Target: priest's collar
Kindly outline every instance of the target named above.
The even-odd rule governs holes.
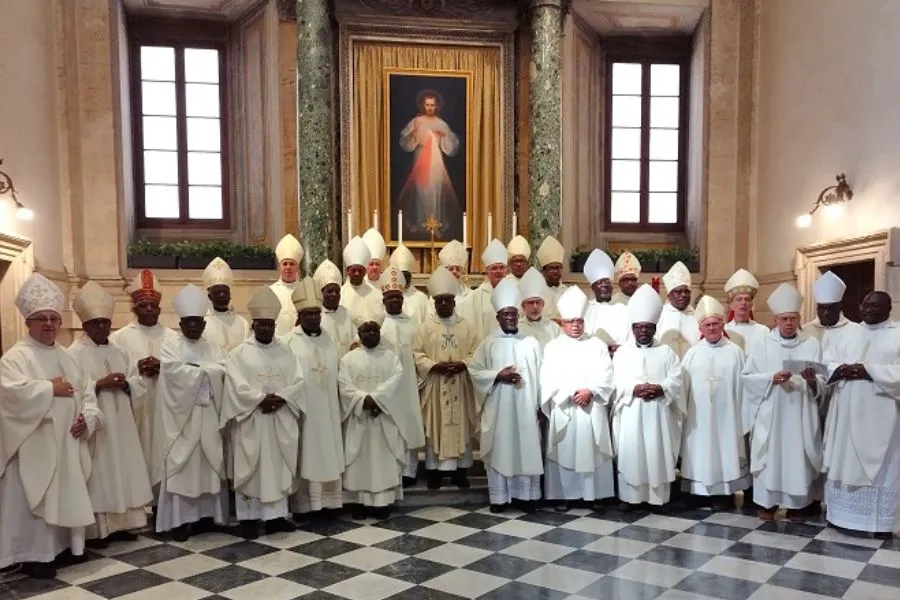
[[[810,337],[799,329],[793,338],[786,338],[782,337],[778,329],[774,328],[769,333],[769,337],[783,346],[792,347],[799,345]]]
[[[860,322],[860,325],[864,328],[871,331],[884,329],[888,329],[897,327],[897,323],[894,322],[887,318],[886,320],[879,323],[873,324],[868,324],[864,322]]]
[[[673,312],[689,315],[694,315],[694,306],[689,305],[683,310],[678,309],[668,301],[664,304],[663,309],[664,311]]]
[[[103,348],[111,346],[110,345],[108,338],[105,344],[98,344],[86,334],[82,336],[82,340],[86,343],[94,347]]]
[[[24,342],[37,348],[44,349],[54,349],[60,345],[56,343],[49,345],[45,344],[35,339],[29,334],[22,338]]]
[[[297,279],[293,282],[286,282],[282,279],[280,277],[276,283],[281,285],[292,289],[296,286],[297,282]]]
[[[841,313],[839,318],[837,322],[833,325],[829,326],[823,325],[820,321],[818,317],[811,321],[808,325],[825,330],[837,329],[845,326],[853,322],[848,319]]]
[[[478,287],[477,289],[480,289],[490,293],[493,291],[494,287],[491,285],[489,280],[485,279]]]
[[[719,340],[715,342],[711,342],[705,337],[700,340],[704,342],[708,345],[712,347],[720,347],[725,346],[728,342],[727,336],[723,335]]]

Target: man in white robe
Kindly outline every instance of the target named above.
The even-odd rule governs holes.
[[[227,522],[227,489],[222,437],[220,433],[219,420],[224,388],[224,357],[219,348],[206,340],[203,335],[209,303],[206,295],[195,285],[187,285],[173,298],[173,306],[180,319],[179,323],[180,333],[163,344],[160,354],[161,359],[158,406],[163,437],[163,459],[156,525],[156,532],[172,531],[172,540],[185,542],[190,535],[215,530],[214,522],[221,525]]]
[[[337,344],[340,357],[352,348],[354,343],[358,343],[356,339],[356,331],[349,312],[345,307],[340,305],[341,297],[341,287],[343,278],[339,268],[327,258],[319,265],[313,276],[314,281],[321,294],[322,301],[321,326]]]
[[[778,287],[767,300],[768,306],[775,319],[776,326],[761,344],[754,345],[746,361],[742,377],[744,384],[744,403],[743,414],[745,431],[751,431],[751,472],[753,476],[753,501],[759,508],[759,519],[773,521],[776,507],[786,508],[789,519],[802,521],[814,514],[822,497],[822,441],[818,401],[825,382],[804,361],[821,362],[821,347],[818,341],[798,330],[803,297],[793,285],[785,283]]]
[[[347,279],[341,290],[340,304],[347,309],[356,328],[363,322],[371,320],[380,324],[384,317],[384,311],[380,289],[377,289],[367,281],[367,270],[370,263],[370,251],[365,242],[358,236],[350,240],[343,252],[344,267],[346,271]]]
[[[545,348],[540,372],[541,406],[549,421],[544,482],[544,495],[547,499],[561,501],[557,506],[557,511],[568,511],[571,501],[582,500],[592,503],[615,495],[612,460],[614,455],[609,427],[608,409],[614,397],[614,388],[612,364],[608,349],[603,341],[584,332],[584,320],[588,299],[578,286],[572,286],[557,301],[564,334],[550,342]]]
[[[369,252],[369,259],[366,265],[366,273],[365,282],[380,294],[380,283],[383,266],[383,261],[386,256],[386,244],[382,235],[374,228],[369,228],[361,237]]]
[[[638,288],[638,280],[641,273],[641,264],[635,255],[628,250],[624,250],[618,257],[614,266],[614,279],[619,289],[612,295],[612,302],[619,304],[628,304],[631,297]]]
[[[626,305],[617,304],[612,301],[613,285],[612,281],[614,266],[609,256],[601,250],[595,248],[589,256],[583,268],[583,273],[591,288],[594,298],[589,303],[584,317],[586,334],[602,339],[613,355],[619,346],[625,343],[629,337],[629,323]]]
[[[836,344],[823,351],[824,361],[828,364],[832,397],[825,427],[823,470],[826,474],[825,491],[828,522],[841,528],[887,536],[900,525],[900,326],[890,320],[891,298],[885,293],[876,291],[867,295],[859,308],[863,324],[853,329]]]
[[[689,348],[699,341],[699,329],[694,314],[694,310],[691,306],[692,280],[690,272],[684,264],[677,261],[668,272],[662,277],[668,299],[662,309],[656,332],[656,339],[672,348],[679,358],[683,357]]]
[[[532,250],[526,238],[520,235],[517,235],[512,238],[507,246],[508,257],[507,262],[508,271],[507,278],[511,278],[517,281],[521,279],[529,268],[529,261]]]
[[[252,320],[253,335],[244,341],[228,355],[225,364],[225,390],[220,416],[221,428],[229,430],[235,495],[235,512],[241,524],[241,534],[246,539],[256,539],[259,534],[259,522],[264,520],[266,534],[295,531],[295,526],[286,519],[289,513],[288,498],[294,490],[299,450],[299,418],[307,403],[304,387],[304,374],[300,363],[288,347],[274,337],[277,318],[281,311],[280,299],[267,287],[262,287],[250,300],[247,307]]]
[[[470,325],[455,313],[458,283],[454,276],[440,265],[430,276],[428,286],[434,305],[434,313],[417,330],[413,343],[413,354],[418,377],[423,383],[421,394],[421,411],[425,429],[427,485],[429,489],[439,489],[444,473],[450,473],[451,483],[462,489],[470,487],[466,472],[473,464],[472,441],[477,430],[477,419],[475,401],[468,365],[478,344],[478,340]]]
[[[771,330],[764,325],[757,322],[753,319],[753,305],[756,294],[759,288],[759,283],[753,274],[744,269],[738,269],[727,281],[724,287],[729,303],[729,314],[726,320],[725,328],[732,341],[736,343],[742,342],[744,351],[749,353],[753,345],[762,342]]]
[[[565,250],[559,241],[554,236],[547,236],[542,242],[536,253],[541,273],[548,288],[547,303],[544,310],[545,315],[548,319],[559,320],[557,303],[561,295],[569,288],[561,283],[565,256]]]
[[[159,323],[161,295],[161,286],[152,271],[142,270],[135,278],[127,290],[130,295],[135,320],[110,335],[110,341],[125,352],[129,360],[128,372],[133,412],[151,485],[158,486],[163,458],[161,426],[157,419],[157,390],[160,367],[160,351],[164,342],[178,338],[177,334],[171,329]]]
[[[86,527],[95,522],[86,481],[92,472],[88,439],[102,417],[97,409],[92,389],[85,385],[82,370],[56,341],[62,323],[61,314],[66,300],[57,286],[40,274],[32,274],[20,288],[15,303],[26,322],[28,334],[0,358],[0,514],[0,569],[22,562],[21,572],[31,577],[49,579],[56,576],[55,558],[68,550],[75,556],[83,555]]]
[[[408,418],[408,405],[397,391],[404,371],[396,354],[380,343],[380,326],[372,320],[359,326],[358,335],[361,345],[341,358],[339,369],[339,390],[344,421],[345,441],[345,456],[344,489],[349,502],[353,502],[352,518],[357,519],[368,517],[383,519],[388,518],[390,505],[402,497],[401,474],[409,441],[404,440],[400,423]]]
[[[492,294],[492,304],[499,327],[481,341],[469,366],[476,394],[476,405],[481,409],[481,426],[480,453],[487,470],[491,512],[502,513],[511,500],[526,512],[534,512],[541,495],[540,480],[543,470],[537,412],[539,408],[539,377],[541,350],[537,341],[519,331],[519,307],[522,300],[515,280],[507,279],[498,283]]]
[[[497,327],[496,311],[492,307],[491,298],[493,290],[507,275],[508,250],[498,239],[493,239],[482,254],[482,261],[485,266],[485,279],[479,286],[467,294],[457,306],[458,313],[474,327],[479,340],[484,339],[490,335]]]
[[[537,269],[531,267],[518,281],[520,294],[522,298],[519,328],[523,334],[534,337],[539,343],[542,348],[560,335],[560,328],[557,323],[544,316],[546,304],[545,299],[550,296],[544,277]]]
[[[81,322],[85,335],[76,340],[68,349],[68,353],[84,372],[86,389],[93,389],[102,417],[102,427],[94,433],[91,441],[93,466],[88,486],[96,523],[87,529],[91,547],[105,547],[109,541],[134,541],[138,536],[130,531],[146,527],[147,519],[144,507],[152,503],[153,497],[148,474],[145,469],[134,467],[145,463],[132,408],[130,393],[132,381],[141,377],[135,370],[128,378],[128,358],[122,350],[109,342],[114,303],[112,295],[93,281],[88,281],[82,288],[72,306]]]
[[[299,469],[295,492],[291,498],[291,509],[297,519],[310,513],[315,517],[330,517],[343,506],[342,489],[342,476],[345,465],[341,427],[342,417],[338,389],[338,369],[343,350],[324,328],[321,296],[317,292],[317,284],[305,281],[294,290],[293,300],[297,313],[297,326],[282,339],[304,370],[306,401],[301,424]]]
[[[203,286],[207,291],[211,306],[206,318],[206,328],[203,334],[210,342],[220,347],[225,355],[247,338],[249,334],[249,324],[244,317],[237,314],[231,309],[231,288],[233,284],[233,277],[231,269],[225,261],[217,257],[210,262],[203,272]]]
[[[617,456],[618,492],[624,508],[643,503],[663,507],[670,499],[671,483],[675,481],[675,467],[679,452],[686,406],[682,369],[677,355],[667,346],[655,340],[654,335],[662,304],[658,294],[648,283],[638,289],[628,302],[627,309],[633,336],[615,352],[613,363],[616,392],[613,421],[613,435]]]
[[[836,275],[831,270],[821,275],[813,284],[812,291],[816,306],[817,317],[812,321],[801,326],[803,332],[819,340],[823,354],[833,349],[839,353],[846,340],[854,338],[858,331],[860,325],[849,320],[843,315],[842,308],[843,297],[846,290],[846,284]]]
[[[734,493],[747,489],[750,484],[749,459],[743,431],[742,411],[744,352],[724,335],[725,307],[709,295],[702,297],[694,311],[702,336],[700,341],[689,349],[682,361],[688,398],[681,453],[682,490],[693,495],[708,498],[716,509],[729,509],[734,507]]]
[[[389,265],[400,270],[404,277],[405,285],[403,292],[403,311],[417,324],[424,322],[429,313],[430,300],[427,295],[413,285],[412,272],[415,262],[412,252],[404,245],[400,244],[390,255]]]
[[[441,250],[438,255],[440,265],[447,269],[458,280],[458,288],[456,294],[458,300],[472,291],[465,283],[468,271],[469,260],[468,249],[462,243],[457,240],[450,240]]]
[[[296,315],[291,299],[291,295],[300,277],[300,264],[304,255],[304,249],[298,240],[291,234],[287,234],[276,244],[275,253],[278,266],[279,280],[269,286],[280,300],[282,306],[282,310],[278,317],[276,335],[280,336],[286,334],[293,328]]]

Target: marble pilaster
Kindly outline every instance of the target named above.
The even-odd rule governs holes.
[[[531,124],[530,148],[528,169],[529,179],[529,238],[533,247],[537,247],[547,235],[559,236],[562,183],[561,146],[561,105],[562,99],[560,58],[561,54],[562,0],[532,0],[531,15],[532,42],[529,69],[529,101]]]

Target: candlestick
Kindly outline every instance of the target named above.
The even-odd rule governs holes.
[[[376,230],[376,232],[379,228],[379,220],[378,218],[379,214],[377,209],[373,211],[373,217],[372,228]]]
[[[512,223],[512,232],[513,236],[517,235],[519,233],[518,230],[518,223],[517,212],[513,212]]]
[[[493,222],[492,213],[488,212],[487,229],[487,240],[486,244],[490,244],[491,240],[493,239],[492,232]]]
[[[352,209],[347,211],[347,237],[348,243],[353,236],[353,224]]]
[[[402,210],[398,210],[397,220],[398,234],[398,244],[402,245],[403,241],[403,215]]]
[[[463,214],[463,229],[462,240],[464,247],[467,247],[467,215],[465,211]]]

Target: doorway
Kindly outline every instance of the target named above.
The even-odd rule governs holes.
[[[843,299],[843,313],[847,319],[856,322],[860,322],[859,309],[860,305],[865,296],[874,290],[875,270],[875,260],[865,260],[855,262],[825,266],[822,273],[830,271],[843,280],[847,287]]]

